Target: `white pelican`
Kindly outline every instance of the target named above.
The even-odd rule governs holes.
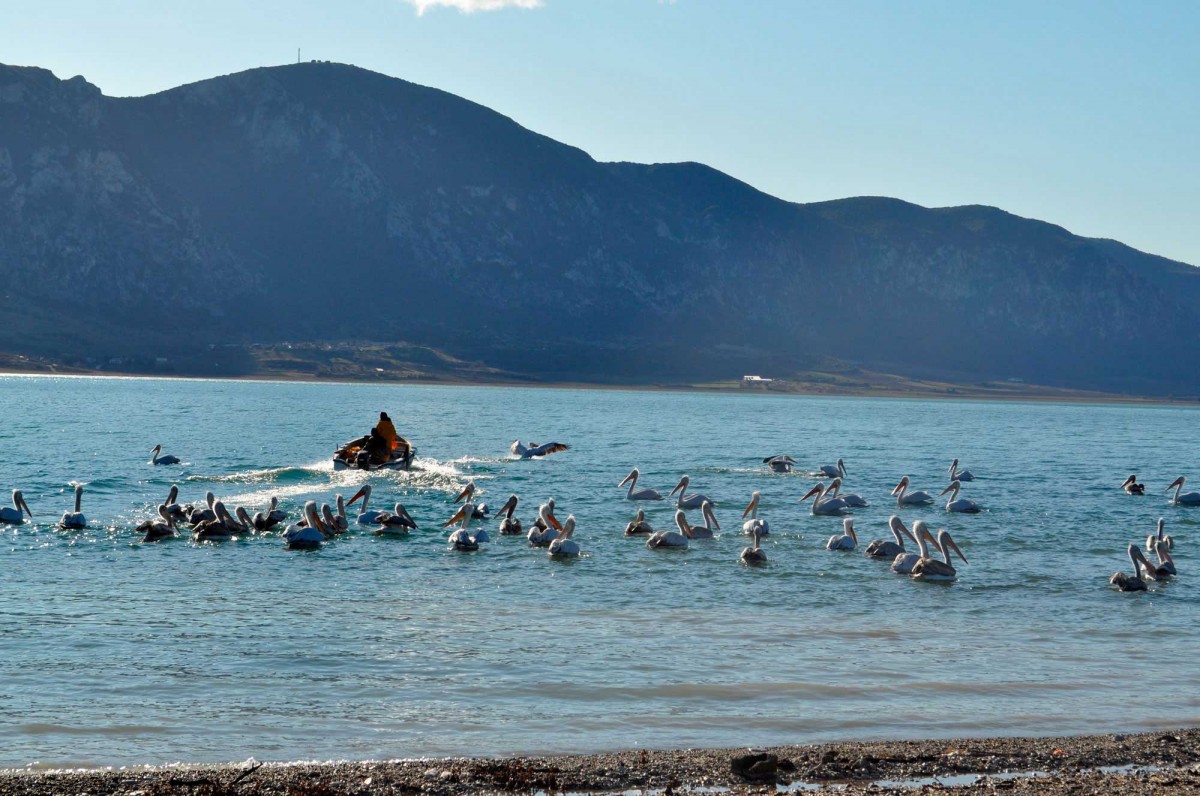
[[[705,522],[705,526],[691,526],[686,519],[686,514],[683,520],[686,529],[683,529],[686,536],[690,539],[714,539],[714,525],[716,530],[720,530],[715,518],[712,513],[712,505],[710,501],[705,501],[702,512]]]
[[[320,508],[322,520],[325,527],[329,532],[335,535],[339,535],[345,532],[349,526],[344,527],[339,524],[338,520],[329,504],[323,503]]]
[[[279,505],[277,497],[272,497],[268,508],[266,512],[256,512],[251,521],[252,527],[259,532],[265,532],[286,519],[286,513],[276,507]],[[344,516],[344,503],[338,495],[339,510]]]
[[[180,463],[180,459],[173,455],[160,456],[161,448],[161,443],[152,449],[152,464],[157,465],[172,465]]]
[[[255,529],[253,523],[253,521],[248,512],[244,507],[238,506],[235,510],[235,514],[240,525],[245,533],[253,533]]]
[[[755,527],[751,533],[753,544],[743,549],[740,555],[740,559],[743,563],[750,564],[765,564],[767,561],[767,556],[760,546],[761,532]]]
[[[556,518],[554,514],[554,500],[550,499],[539,507],[538,518],[527,534],[528,541],[531,546],[540,547],[548,546],[559,534],[563,527]]]
[[[377,535],[407,535],[409,530],[416,529],[417,525],[403,505],[396,502],[393,512],[380,515],[378,522],[379,527],[373,532]]]
[[[967,482],[975,480],[975,476],[968,470],[957,470],[959,460],[955,457],[947,471],[951,481],[956,481]]]
[[[1123,490],[1130,495],[1145,495],[1145,485],[1137,482],[1137,478],[1136,474],[1130,474],[1121,485]]]
[[[472,503],[473,507],[473,519],[484,519],[487,517],[489,510],[486,503],[474,504],[473,499],[478,489],[473,479],[468,481],[465,487],[454,500],[453,504],[464,502]]]
[[[621,481],[617,486],[619,487],[629,483],[626,499],[633,501],[663,500],[661,494],[652,489],[646,489],[636,490],[636,486],[640,473],[638,468],[634,468],[626,478]]]
[[[576,522],[574,515],[569,515],[564,522],[561,533],[549,544],[548,551],[549,556],[553,558],[567,558],[580,556],[580,546],[572,537]]]
[[[23,497],[21,490],[14,490],[12,493],[13,507],[6,507],[0,508],[0,523],[17,524],[22,524],[24,521],[24,514],[33,515]]]
[[[1170,502],[1172,505],[1200,505],[1200,492],[1189,492],[1180,494],[1185,481],[1185,476],[1181,476],[1170,484],[1165,491],[1170,491],[1173,487],[1176,491]]]
[[[138,525],[135,531],[144,535],[142,541],[146,543],[155,542],[170,538],[176,538],[178,534],[175,522],[175,515],[169,511],[169,505],[163,504],[158,507],[158,514],[161,521],[146,520]]]
[[[540,444],[530,442],[528,447],[518,440],[513,442],[510,448],[511,455],[516,456],[522,459],[527,459],[544,456],[555,453],[565,451],[569,449],[569,445],[555,442]]]
[[[469,533],[469,526],[475,515],[475,506],[467,501],[450,520],[443,524],[443,528],[450,527],[461,521],[462,525],[451,533],[448,539],[449,545],[454,549],[460,551],[471,551],[478,550],[480,540]]]
[[[214,509],[216,499],[214,493],[210,491],[205,496],[206,503],[205,507],[185,507],[184,511],[187,517],[187,521],[194,526],[198,525],[203,522],[212,522],[218,519]]]
[[[917,562],[928,557],[928,550],[927,543],[937,544],[924,520],[916,520],[913,526],[912,532],[915,537],[918,548],[918,552],[905,552],[896,556],[891,566],[892,571],[898,574],[910,575]]]
[[[842,494],[840,491],[843,480],[839,477],[835,477],[830,483],[829,488],[830,497],[841,499],[847,507],[854,508],[868,507],[869,503],[860,494],[852,493]]]
[[[796,464],[795,460],[791,457],[787,455],[777,455],[764,458],[763,463],[767,464],[772,472],[781,473],[790,473]]]
[[[847,508],[845,502],[839,498],[829,496],[829,489],[825,484],[819,483],[801,498],[800,503],[811,497],[815,497],[810,511],[813,515],[834,516],[842,514]]]
[[[678,497],[676,503],[677,507],[689,510],[700,508],[706,502],[712,502],[709,498],[702,494],[697,494],[687,495],[686,493],[690,483],[690,477],[685,474],[671,491],[669,496],[674,496],[678,491]]]
[[[853,518],[847,517],[843,519],[843,533],[831,536],[828,540],[826,546],[826,550],[837,551],[854,550],[857,544],[857,538],[853,526]]]
[[[1173,549],[1173,538],[1169,535],[1165,535],[1165,518],[1159,518],[1157,522],[1157,528],[1156,533],[1148,536],[1146,540],[1146,548],[1147,552],[1154,552],[1159,541],[1163,541],[1166,545],[1168,550]]]
[[[922,558],[914,566],[911,574],[914,579],[933,581],[951,581],[956,579],[957,575],[955,568],[951,564],[950,553],[951,549],[957,554],[964,564],[969,563],[946,529],[940,529],[937,535],[936,543],[945,560],[941,562],[934,558]]]
[[[74,511],[64,513],[60,521],[60,526],[66,529],[81,529],[87,527],[87,521],[81,510],[81,505],[83,489],[82,485],[78,484],[75,487]]]
[[[1109,582],[1123,592],[1147,591],[1147,583],[1141,578],[1142,564],[1149,565],[1141,551],[1134,545],[1130,544],[1127,549],[1127,553],[1133,565],[1133,572],[1132,576],[1118,571],[1111,576]]]
[[[501,518],[499,525],[499,531],[501,535],[521,535],[523,531],[522,521],[514,516],[519,500],[517,494],[512,494],[498,512],[497,516]]]
[[[827,477],[833,478],[846,476],[846,469],[843,461],[840,457],[834,465],[823,465],[818,468],[818,472]]]
[[[901,506],[910,505],[915,505],[930,504],[934,502],[934,498],[928,493],[923,491],[918,491],[908,492],[909,482],[908,476],[904,476],[891,493],[897,500],[897,504]]]
[[[959,494],[961,487],[960,481],[954,480],[940,493],[939,497],[952,492],[945,506],[946,511],[962,513],[978,513],[982,511],[982,507],[974,501],[966,498],[959,498]]]
[[[916,539],[906,527],[898,516],[892,514],[887,523],[895,541],[877,540],[870,542],[865,551],[867,557],[892,559],[906,552],[904,544],[904,535],[916,544]]]
[[[327,534],[317,513],[317,505],[315,501],[311,500],[306,502],[303,511],[303,515],[306,522],[302,525],[298,522],[289,526],[284,532],[285,548],[295,550],[312,550],[320,547],[327,538]]]
[[[1177,571],[1172,557],[1165,542],[1159,541],[1156,545],[1155,550],[1157,561],[1157,567],[1154,568],[1153,575],[1154,579],[1161,581],[1177,575]]]
[[[214,501],[213,509],[216,519],[203,521],[194,528],[193,538],[197,541],[225,541],[244,531],[238,521],[231,516],[222,501]]]
[[[681,509],[677,509],[675,515],[675,521],[679,531],[657,531],[647,539],[646,547],[653,549],[667,548],[684,549],[688,547],[690,527],[687,522],[685,512]]]
[[[368,505],[372,490],[370,484],[365,484],[360,489],[347,503],[347,505],[352,505],[361,498],[363,502],[362,508],[356,520],[359,525],[375,525],[379,516],[385,512],[377,510],[369,510]]]
[[[627,524],[624,534],[626,536],[648,536],[653,534],[654,530],[645,519],[645,510],[639,509],[635,518]]]
[[[751,501],[744,511],[742,516],[744,520],[748,515],[749,517],[743,524],[742,529],[745,534],[751,535],[757,532],[761,536],[769,535],[770,531],[768,521],[758,517],[758,509],[761,495],[759,491],[754,491],[751,497]]]

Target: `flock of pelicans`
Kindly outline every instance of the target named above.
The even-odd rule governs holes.
[[[397,502],[391,512],[369,509],[372,488],[368,483],[348,500],[337,494],[333,505],[307,501],[297,522],[286,524],[288,517],[273,497],[266,511],[253,514],[239,505],[232,512],[210,491],[201,505],[179,505],[177,486],[173,486],[153,517],[135,528],[147,543],[176,538],[188,531],[195,541],[223,541],[247,535],[274,533],[280,525],[286,548],[311,550],[351,529],[352,521],[346,508],[362,501],[353,523],[378,535],[405,535],[418,526],[404,506]],[[690,478],[685,474],[666,497],[651,488],[637,488],[641,472],[635,467],[617,486],[628,486],[625,498],[634,503],[675,499],[674,530],[654,530],[641,508],[623,531],[626,537],[645,537],[648,549],[686,549],[692,540],[712,539],[721,529],[714,512],[714,502],[703,494],[689,493]],[[921,580],[953,581],[958,577],[950,553],[967,563],[967,559],[946,529],[934,535],[923,520],[916,520],[911,530],[895,514],[887,520],[892,539],[871,541],[864,550],[869,558],[891,560],[891,571]],[[513,493],[495,515],[500,536],[525,535],[532,547],[546,548],[552,559],[580,556],[580,546],[573,536],[576,524],[573,514],[560,522],[555,513],[553,497],[538,507],[537,517],[527,532],[516,514],[520,499]],[[1178,574],[1171,553],[1174,542],[1160,517],[1156,532],[1146,538],[1145,549],[1157,558],[1153,564],[1135,543],[1126,549],[1133,566],[1133,575],[1117,572],[1109,580],[1119,591],[1147,591],[1147,581],[1163,581]],[[471,480],[452,503],[461,505],[441,527],[453,529],[447,541],[453,550],[472,551],[491,539],[486,529],[472,529],[472,523],[490,518],[486,503],[476,503],[477,486]],[[828,483],[817,483],[800,500],[811,500],[811,514],[831,516],[869,505],[861,495],[841,492],[846,466],[841,458],[834,465],[825,465],[809,475],[831,478]],[[752,540],[740,553],[741,562],[760,565],[768,560],[760,541],[771,533],[767,519],[759,516],[760,492],[754,491],[742,515],[742,532]],[[959,470],[956,458],[947,470],[951,482],[937,496],[949,496],[944,507],[949,512],[978,513],[983,509],[976,501],[960,497],[962,483],[976,480],[971,471]],[[911,489],[906,475],[890,493],[899,507],[929,505],[937,500],[929,492]],[[852,517],[843,517],[843,532],[827,539],[826,550],[853,551],[859,544]],[[33,514],[19,489],[12,492],[13,506],[0,508],[0,523],[19,524]],[[65,529],[84,529],[88,523],[82,512],[83,486],[75,485],[73,510],[63,514],[59,525]],[[1200,492],[1183,492],[1184,476],[1178,477],[1165,491],[1175,490],[1170,502],[1174,505],[1200,505]],[[762,460],[772,472],[791,473],[797,464],[790,456],[778,455]],[[1121,486],[1128,495],[1145,495],[1145,486],[1131,474]],[[160,456],[161,446],[154,447],[152,464],[178,464],[177,456]],[[552,442],[533,456],[566,451],[567,446]],[[703,526],[690,524],[686,511],[698,509]],[[917,546],[916,553],[905,548],[906,539]],[[930,555],[930,545],[941,555],[941,559]]]

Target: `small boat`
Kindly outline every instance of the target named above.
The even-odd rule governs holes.
[[[416,453],[415,447],[405,438],[397,436],[397,443],[388,462],[374,464],[364,448],[369,437],[364,436],[346,443],[335,451],[332,459],[334,471],[351,469],[364,470],[409,470]]]

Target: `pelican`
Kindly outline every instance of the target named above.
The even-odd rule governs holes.
[[[1155,549],[1158,565],[1154,568],[1153,575],[1153,579],[1161,581],[1176,575],[1177,571],[1172,557],[1165,542],[1158,540]]]
[[[242,531],[246,533],[253,533],[255,529],[253,523],[253,521],[248,512],[244,507],[238,506],[235,510],[235,514]]]
[[[64,513],[60,521],[60,526],[66,529],[84,529],[87,525],[87,521],[81,510],[81,505],[83,489],[82,484],[75,484],[75,492],[74,511]]]
[[[286,513],[278,508],[278,498],[273,496],[266,513],[258,512],[252,518],[251,525],[256,531],[265,532],[269,530],[286,519]],[[344,504],[340,495],[338,497],[339,510],[344,516]]]
[[[928,551],[927,542],[936,544],[936,540],[932,536],[924,520],[918,520],[914,522],[912,531],[918,546],[918,552],[905,552],[896,556],[891,566],[892,571],[898,574],[911,574],[917,562],[928,557]]]
[[[518,440],[513,442],[510,448],[511,455],[524,459],[539,457],[568,450],[570,445],[554,442],[538,445],[540,444],[530,442],[528,446],[524,445]]]
[[[364,484],[360,489],[347,503],[347,505],[352,505],[361,498],[363,502],[361,511],[356,520],[359,525],[373,525],[377,523],[377,518],[385,512],[374,510],[369,510],[368,505],[372,490],[370,484]]]
[[[884,558],[893,560],[898,556],[906,552],[904,544],[904,535],[916,544],[916,539],[906,527],[898,516],[892,514],[887,523],[895,541],[877,540],[870,542],[865,551],[866,556],[874,558]]]
[[[820,482],[801,498],[800,503],[811,497],[815,497],[810,511],[813,515],[834,516],[842,514],[846,508],[846,504],[842,499],[830,496],[828,487]]]
[[[930,504],[934,502],[934,498],[927,492],[921,491],[908,492],[909,480],[908,476],[904,476],[891,493],[897,500],[897,506]]]
[[[626,478],[621,481],[617,486],[619,487],[629,483],[626,499],[633,501],[637,501],[662,500],[663,498],[660,493],[652,489],[646,489],[636,490],[636,486],[640,473],[638,468],[634,468]]]
[[[960,481],[954,480],[940,493],[939,497],[948,493],[952,493],[948,499],[945,507],[946,511],[962,513],[978,513],[982,511],[982,507],[974,501],[966,498],[959,498],[959,494],[961,487]]]
[[[843,533],[831,536],[828,540],[826,546],[826,550],[836,551],[851,550],[855,549],[857,542],[857,538],[853,526],[853,518],[847,517],[843,521]]]
[[[216,499],[214,493],[210,491],[206,493],[206,508],[194,507],[185,507],[183,512],[187,515],[187,520],[191,525],[196,526],[203,522],[213,522],[218,519],[214,509]]]
[[[1200,505],[1200,492],[1189,492],[1180,494],[1185,481],[1185,476],[1181,476],[1170,484],[1165,491],[1170,491],[1173,487],[1176,491],[1175,494],[1169,502],[1174,505]]]
[[[1163,541],[1166,545],[1168,550],[1173,549],[1173,538],[1169,535],[1165,535],[1165,518],[1159,518],[1157,524],[1157,529],[1156,533],[1148,536],[1146,542],[1146,548],[1147,552],[1154,552],[1159,541]]]
[[[319,548],[326,539],[327,535],[317,512],[317,505],[315,501],[311,500],[306,502],[302,513],[306,524],[296,523],[291,525],[284,531],[285,548],[293,550],[311,550]]]
[[[528,533],[527,538],[531,546],[540,547],[548,546],[559,534],[563,527],[556,518],[554,514],[554,500],[550,499],[539,507],[538,519]]]
[[[476,536],[472,536],[469,532],[469,524],[475,516],[475,506],[467,501],[450,520],[443,524],[443,528],[450,527],[461,521],[462,525],[450,534],[448,541],[452,548],[459,551],[473,551],[479,548],[480,539]]]
[[[1126,494],[1133,495],[1145,495],[1145,485],[1137,482],[1137,478],[1136,474],[1130,474],[1121,485]]]
[[[396,503],[393,512],[382,514],[378,519],[378,527],[375,531],[375,535],[407,535],[409,530],[418,528],[403,504]]]
[[[499,531],[501,535],[521,535],[523,532],[522,522],[514,516],[519,500],[517,494],[512,494],[498,512],[497,516],[502,518],[499,524]]]
[[[686,493],[690,482],[689,476],[685,474],[671,491],[669,496],[674,496],[678,491],[677,507],[689,510],[700,508],[706,502],[711,502],[707,496],[700,494],[687,495]]]
[[[321,505],[321,516],[325,527],[331,534],[338,535],[342,534],[348,529],[348,525],[343,527],[339,524],[338,520],[329,504],[325,503]]]
[[[213,509],[216,519],[203,521],[194,528],[193,538],[197,541],[225,541],[244,531],[239,523],[231,516],[222,501],[214,501]]]
[[[936,543],[945,560],[941,562],[934,558],[922,558],[914,566],[911,574],[913,578],[920,580],[939,581],[951,581],[956,579],[957,575],[955,568],[951,564],[950,553],[951,549],[957,554],[964,564],[968,563],[966,558],[950,535],[945,529],[940,529],[937,535]]]
[[[843,460],[839,458],[835,465],[823,465],[818,468],[818,472],[827,477],[833,478],[846,476],[846,471]]]
[[[472,504],[473,508],[473,519],[485,519],[488,514],[488,508],[486,503],[474,504],[473,499],[478,489],[473,479],[468,481],[464,488],[454,500],[452,504],[458,504],[461,500]]]
[[[761,495],[759,491],[754,491],[751,497],[751,501],[742,514],[744,520],[748,515],[749,517],[743,524],[742,529],[745,534],[752,535],[756,532],[761,536],[766,536],[770,533],[768,520],[764,519],[758,518],[758,509]]]
[[[1141,578],[1141,565],[1145,564],[1148,568],[1149,565],[1141,551],[1134,545],[1130,544],[1127,549],[1127,553],[1133,565],[1133,572],[1132,576],[1119,572],[1114,573],[1110,578],[1110,584],[1117,587],[1119,591],[1125,592],[1144,591],[1148,589],[1146,582]]]
[[[690,528],[687,522],[685,512],[681,509],[677,509],[675,515],[675,521],[679,530],[659,531],[651,535],[647,540],[646,546],[652,549],[669,548],[684,549],[688,547],[690,535]]]
[[[572,537],[576,522],[574,515],[568,515],[563,524],[562,530],[558,537],[549,544],[548,553],[551,558],[567,558],[580,556],[580,546]]]
[[[179,490],[178,485],[172,485],[170,489],[167,497],[163,504],[170,513],[178,519],[183,519],[185,515],[184,509],[177,502]]]
[[[22,524],[24,521],[24,514],[33,515],[23,497],[21,490],[14,490],[12,493],[13,507],[6,507],[0,508],[0,523],[17,524]]]
[[[740,559],[743,563],[752,565],[759,564],[765,564],[767,561],[767,556],[760,546],[761,533],[758,528],[754,528],[751,533],[753,542],[752,546],[747,547],[742,550],[740,555]]]
[[[625,529],[624,536],[648,536],[654,533],[653,529],[645,519],[645,510],[639,509],[635,518],[628,523]]]
[[[173,455],[160,456],[161,448],[161,444],[154,447],[151,451],[152,455],[152,464],[157,465],[170,465],[179,464],[181,460],[177,457]]]
[[[836,477],[830,482],[829,491],[831,498],[838,498],[842,500],[847,507],[855,508],[868,507],[869,503],[859,494],[851,493],[843,494],[840,492],[842,481],[841,477]]]
[[[767,464],[771,471],[777,473],[790,473],[794,467],[796,463],[794,459],[787,455],[777,455],[768,457],[763,459],[763,463]]]
[[[146,543],[155,542],[170,538],[176,538],[178,534],[175,522],[175,516],[169,509],[167,504],[158,506],[158,514],[161,521],[146,520],[138,525],[135,531],[144,535],[142,541]]]
[[[955,457],[947,471],[951,481],[969,482],[975,480],[975,476],[968,470],[957,470],[959,460]]]
[[[713,539],[714,535],[713,531],[714,525],[718,531],[720,526],[717,524],[715,518],[712,513],[712,505],[710,501],[705,501],[702,511],[705,521],[705,526],[691,526],[686,519],[686,514],[683,520],[683,524],[687,527],[684,531],[685,535],[690,539]]]

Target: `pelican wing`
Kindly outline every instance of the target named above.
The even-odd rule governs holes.
[[[542,456],[569,450],[569,445],[556,442],[552,442],[544,444],[531,446],[529,450],[529,455],[534,456]]]

